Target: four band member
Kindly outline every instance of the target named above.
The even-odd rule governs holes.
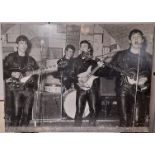
[[[28,126],[31,119],[32,108],[33,104],[34,95],[35,81],[31,80],[24,84],[20,82],[21,78],[27,75],[28,71],[32,71],[38,69],[38,66],[35,60],[30,56],[29,55],[29,51],[31,46],[30,42],[26,36],[22,35],[21,35],[16,39],[17,47],[17,52],[13,52],[11,53],[5,58],[4,63],[4,78],[6,82],[6,99],[5,112],[7,116],[6,117],[11,120],[11,125],[16,126],[20,126],[25,125],[23,126]]]
[[[80,42],[80,50],[81,54],[74,60],[73,69],[75,80],[75,88],[77,92],[76,99],[76,105],[75,124],[77,126],[81,126],[82,122],[82,119],[85,107],[86,107],[86,102],[88,102],[90,113],[89,123],[91,126],[95,126],[96,124],[97,106],[98,92],[99,84],[99,80],[98,78],[94,78],[94,80],[92,80],[92,84],[88,86],[87,83],[90,73],[91,75],[92,70],[98,67],[98,66],[96,61],[92,59],[93,53],[92,47],[90,43],[86,40],[84,40]]]
[[[118,52],[113,58],[111,62],[111,63],[114,68],[112,71],[111,68],[105,67],[104,73],[105,72],[110,71],[109,75],[117,77],[116,82],[116,87],[117,101],[120,118],[120,126],[124,127],[129,126],[144,126],[145,124],[146,115],[148,114],[149,104],[149,98],[148,100],[150,88],[151,68],[151,55],[145,51],[146,45],[146,41],[142,31],[138,30],[139,29],[135,29],[130,32],[130,33],[128,37],[129,38],[130,48],[126,50]]]
[[[58,65],[58,71],[60,74],[61,79],[62,77],[62,83],[67,91],[69,89],[71,88],[73,83],[72,76],[71,67],[74,60],[74,59],[75,47],[72,45],[70,44],[65,47],[65,51],[64,51],[65,53],[63,57],[64,58],[59,59],[57,63]]]

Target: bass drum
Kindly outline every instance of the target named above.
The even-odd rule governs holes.
[[[73,119],[75,118],[76,108],[76,90],[74,89],[69,89],[69,90],[65,92],[63,96],[64,96],[64,103],[63,105],[64,111],[68,117]],[[90,112],[89,113],[89,109],[88,102],[86,102],[85,111],[84,109],[83,118],[84,118],[88,116]]]

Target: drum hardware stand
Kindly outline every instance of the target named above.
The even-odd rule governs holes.
[[[60,103],[61,101],[60,106],[61,106],[60,113],[61,113],[60,116],[61,114],[60,118],[62,121],[63,117],[63,71],[60,72],[60,76],[61,80],[60,78],[61,86],[61,97],[60,95],[61,100]]]
[[[39,94],[38,93],[39,97],[39,101],[38,99],[40,107],[39,109],[39,113],[41,113],[39,115],[40,119],[39,124],[42,124],[43,122],[43,105],[41,101],[42,95],[42,69],[41,67],[41,71],[39,75],[38,84],[38,86],[39,90],[38,88]]]

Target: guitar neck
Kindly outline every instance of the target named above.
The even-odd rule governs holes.
[[[117,67],[116,67],[109,63],[104,62],[104,64],[110,68],[111,68],[121,73],[126,76],[130,76],[130,74],[124,71]],[[101,66],[98,66],[94,68],[89,75],[89,77],[95,73],[100,67]]]
[[[112,65],[112,64],[104,62],[104,63],[106,66],[115,70],[118,72],[119,72],[126,76],[130,76],[130,74],[117,67]]]
[[[115,70],[116,71],[121,73],[126,76],[129,76],[130,78],[131,74],[129,73],[124,71],[120,68],[112,65],[112,64],[105,62],[104,61],[104,65],[105,65],[110,68]],[[100,67],[98,66],[94,68],[89,75],[89,77],[95,73]]]
[[[40,74],[41,73],[45,73],[45,70],[43,69],[37,69],[39,70],[30,71],[29,73],[32,75]]]
[[[43,69],[40,69],[32,71],[26,72],[32,76],[33,75],[43,74],[53,72],[51,71],[56,71],[56,67],[54,66],[52,67],[47,68]]]
[[[29,74],[32,75],[41,74],[39,73],[41,72],[39,68],[38,70],[30,71],[26,72]]]
[[[96,67],[92,70],[92,71],[89,76],[93,75],[100,67],[98,66]]]

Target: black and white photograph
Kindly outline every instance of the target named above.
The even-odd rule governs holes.
[[[15,154],[27,155],[31,154],[44,155],[48,154],[57,155],[77,155],[86,154],[91,155],[110,154],[129,155],[134,154],[143,155],[154,153],[155,113],[155,16],[154,1],[116,0],[84,0],[73,1],[71,0],[44,0],[34,1],[30,0],[24,1],[15,0],[11,1],[7,0],[2,0],[0,12],[0,140],[0,154]]]
[[[75,132],[114,132],[118,133],[123,132],[150,132],[155,130],[153,104],[150,104],[151,90],[152,67],[154,47],[155,23],[94,23],[77,22],[71,23],[59,22],[17,23],[13,23],[1,23],[1,45],[3,70],[4,92],[4,120],[5,132]]]

